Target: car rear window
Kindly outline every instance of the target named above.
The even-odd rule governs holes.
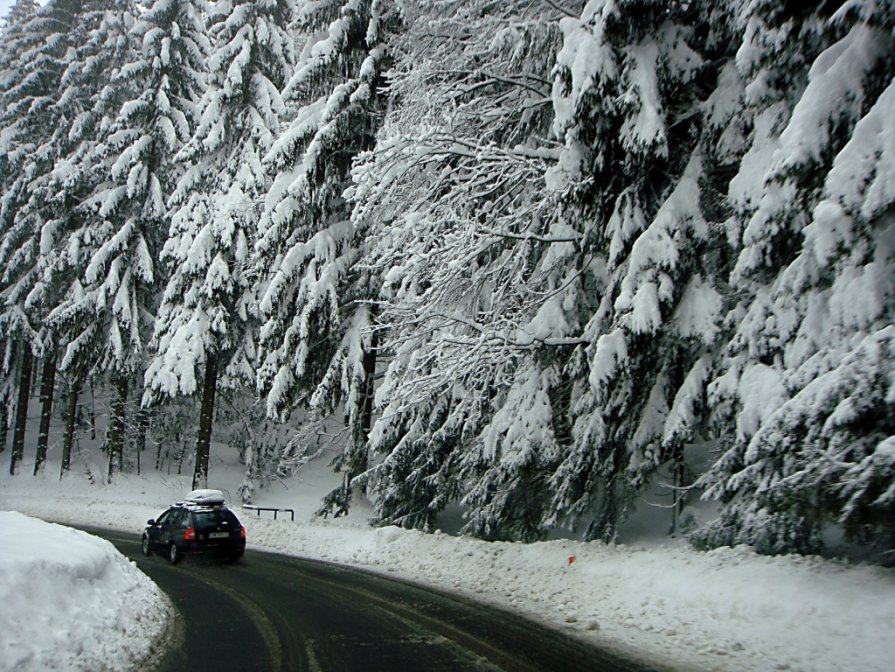
[[[224,510],[193,512],[192,514],[195,527],[199,528],[214,527],[223,523],[234,525],[238,522],[235,516],[232,512]]]

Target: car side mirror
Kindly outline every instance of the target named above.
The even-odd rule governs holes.
[[[147,525],[151,525],[149,526],[155,525],[156,521],[154,519],[150,519],[147,521]]]

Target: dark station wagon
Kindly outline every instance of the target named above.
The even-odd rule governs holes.
[[[225,505],[222,491],[202,489],[193,491],[182,501],[176,503],[165,511],[156,519],[150,519],[144,529],[142,541],[142,551],[147,557],[154,552],[164,554],[173,565],[186,555],[204,555],[224,558],[234,562],[243,556],[246,544],[246,530],[234,513]]]

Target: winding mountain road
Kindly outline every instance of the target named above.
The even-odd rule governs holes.
[[[625,660],[510,613],[430,589],[345,567],[249,550],[242,561],[233,565],[187,559],[175,567],[159,556],[142,557],[139,536],[87,528],[91,533],[109,540],[169,595],[180,613],[176,641],[158,662],[160,672],[201,671],[313,672],[506,671],[645,672],[650,669]]]

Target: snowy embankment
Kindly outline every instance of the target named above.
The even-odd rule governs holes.
[[[610,545],[561,540],[532,544],[492,543],[440,534],[429,535],[395,528],[370,529],[364,522],[369,511],[357,510],[347,519],[325,521],[312,516],[325,483],[322,468],[319,475],[309,471],[302,482],[260,492],[257,505],[296,508],[296,522],[269,519],[235,508],[248,529],[250,565],[252,549],[264,549],[355,566],[451,591],[510,609],[598,645],[681,670],[839,672],[843,670],[888,671],[895,656],[895,642],[888,631],[895,620],[895,570],[805,557],[763,557],[741,547],[701,553],[682,545]],[[87,523],[139,533],[145,521],[191,489],[188,477],[144,478],[121,475],[116,485],[97,486],[77,478],[65,479],[0,476],[0,509],[11,508],[56,521]],[[238,473],[215,482],[235,493]]]
[[[152,582],[108,542],[77,530],[49,523],[14,512],[0,510],[0,669],[20,672],[52,670],[79,671],[144,669],[153,647],[164,634],[171,614],[168,600]]]
[[[888,631],[895,618],[895,573],[869,566],[853,566],[812,558],[758,556],[747,548],[721,549],[704,554],[685,547],[641,548],[554,540],[532,544],[488,542],[388,528],[374,530],[297,526],[243,517],[257,546],[386,572],[395,576],[451,590],[512,609],[602,646],[682,670],[803,670],[807,671],[890,670],[895,649]]]

